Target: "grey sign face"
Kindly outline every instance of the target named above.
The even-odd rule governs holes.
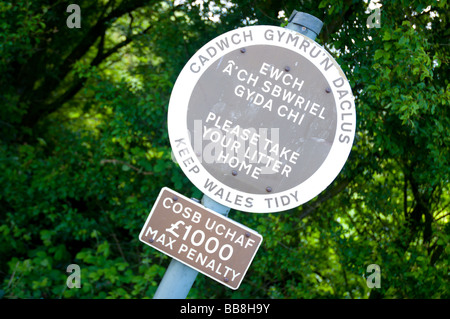
[[[312,199],[325,189],[336,177],[344,165],[350,152],[355,134],[356,114],[351,88],[342,70],[330,54],[315,42],[294,31],[272,26],[251,26],[228,32],[212,40],[200,49],[188,62],[176,81],[169,104],[168,120],[169,136],[174,156],[184,173],[201,191],[214,200],[231,208],[251,212],[277,212],[296,207]]]
[[[262,236],[251,229],[202,206],[180,194],[168,188],[163,188],[160,193],[141,231],[139,238],[142,242],[191,267],[232,289],[237,289],[241,283],[262,241]]]
[[[336,107],[333,95],[327,92],[329,85],[323,74],[307,59],[291,50],[274,46],[260,45],[252,45],[230,52],[208,67],[195,86],[189,101],[187,117],[187,124],[191,137],[191,143],[194,150],[201,154],[202,165],[210,174],[235,190],[257,194],[267,194],[268,186],[272,192],[283,192],[295,187],[313,175],[326,159],[335,137],[337,120]]]

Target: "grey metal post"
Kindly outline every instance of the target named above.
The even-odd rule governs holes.
[[[174,259],[172,259],[158,287],[153,299],[185,299],[187,296],[197,276],[198,272],[192,268]],[[222,215],[227,216],[230,208],[216,202],[207,196],[203,194],[202,203],[205,207],[215,211]]]
[[[289,19],[289,22],[286,28],[296,31],[314,40],[320,32],[323,25],[323,22],[319,19],[307,13],[301,12],[294,10]]]

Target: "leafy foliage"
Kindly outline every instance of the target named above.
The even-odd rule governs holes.
[[[58,1],[20,1],[0,3],[0,128],[1,132],[0,157],[0,272],[2,277],[0,295],[4,298],[152,298],[170,259],[138,241],[138,234],[162,186],[168,186],[189,196],[201,196],[172,161],[166,126],[167,107],[172,86],[181,69],[194,52],[213,37],[237,27],[253,24],[281,25],[293,9],[310,13],[324,21],[324,27],[317,40],[334,55],[348,76],[356,98],[358,126],[355,144],[348,162],[336,181],[313,201],[288,212],[264,215],[232,212],[230,217],[259,231],[264,237],[264,241],[239,290],[232,291],[203,276],[199,276],[189,294],[189,298],[450,298],[448,278],[450,246],[449,204],[450,92],[448,76],[448,1],[388,1],[381,7],[381,28],[367,28],[366,23],[370,11],[366,2],[349,0],[297,1],[206,0],[202,1],[79,1],[83,25],[79,30],[66,27],[66,4]],[[66,267],[73,262],[81,266],[81,289],[68,289]],[[381,288],[368,288],[366,268],[370,263],[381,266]]]

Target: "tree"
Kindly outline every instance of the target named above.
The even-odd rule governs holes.
[[[1,151],[0,232],[0,268],[3,278],[0,294],[5,298],[135,298],[152,297],[170,259],[138,242],[138,234],[161,187],[168,186],[189,196],[201,196],[172,161],[166,126],[166,112],[172,86],[181,69],[194,52],[215,36],[240,26],[255,24],[281,25],[294,9],[312,14],[324,21],[324,28],[316,40],[334,55],[349,79],[356,99],[358,129],[353,149],[346,167],[331,186],[309,203],[287,212],[266,215],[232,212],[230,217],[259,231],[265,239],[239,291],[232,291],[202,276],[198,277],[189,297],[342,298],[448,298],[449,214],[449,156],[450,128],[447,10],[447,1],[392,1],[381,6],[381,28],[367,28],[366,21],[371,12],[365,2],[323,0],[319,3],[312,1],[229,1],[78,1],[81,11],[81,28],[67,28],[67,3],[46,1],[0,3],[0,104]],[[81,273],[81,289],[69,289],[66,285],[68,264],[79,264]],[[381,270],[380,288],[368,288],[366,268],[371,264],[378,264]]]

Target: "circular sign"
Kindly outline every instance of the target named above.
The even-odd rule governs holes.
[[[344,165],[350,152],[355,134],[356,118],[354,100],[350,86],[341,68],[327,51],[312,40],[294,31],[272,26],[251,26],[228,32],[214,39],[201,48],[189,61],[180,74],[173,89],[169,105],[168,118],[169,137],[173,153],[181,168],[194,185],[210,198],[226,206],[243,211],[254,212],[277,212],[296,207],[318,195],[334,180]]]

